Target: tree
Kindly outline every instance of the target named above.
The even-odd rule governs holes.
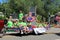
[[[50,14],[52,15],[59,11],[60,11],[60,0],[16,0],[18,1],[14,0],[8,0],[8,2],[4,2],[0,7],[1,10],[0,11],[3,11],[4,13],[4,10],[7,14],[8,16],[9,14],[14,12],[19,13],[19,9],[20,10],[24,11],[24,13],[28,13],[30,9],[31,6],[37,6],[37,10],[36,8],[37,12],[37,14],[41,15],[47,19],[48,17],[48,12],[52,13]]]
[[[60,0],[44,0],[46,1],[45,4],[45,8],[46,12],[50,12],[52,14],[50,15],[54,15],[56,12],[60,11],[60,6],[59,8],[60,2]]]

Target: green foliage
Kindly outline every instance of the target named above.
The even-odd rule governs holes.
[[[48,18],[48,12],[52,13],[50,14],[52,15],[59,11],[60,11],[60,0],[52,0],[54,1],[48,0],[8,0],[8,2],[6,4],[5,2],[1,4],[0,5],[0,11],[5,12],[3,13],[7,13],[4,15],[8,14],[6,15],[10,15],[10,13],[17,12],[15,13],[19,13],[19,10],[21,10],[25,13],[28,13],[29,12],[29,8],[32,6],[37,6],[37,10],[36,8],[37,12],[37,14],[42,15],[44,16],[42,17]]]
[[[41,18],[43,18],[39,15],[37,15],[37,19],[38,21],[42,21]]]
[[[5,17],[0,17],[0,21],[1,20],[5,19]]]

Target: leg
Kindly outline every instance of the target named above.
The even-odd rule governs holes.
[[[23,34],[23,29],[25,28],[21,27],[20,26],[21,34]]]
[[[37,29],[37,28],[32,29],[34,30],[35,34],[38,34]]]

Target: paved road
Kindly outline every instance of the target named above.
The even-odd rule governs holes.
[[[44,34],[42,35],[29,35],[21,36],[21,37],[17,35],[7,35],[2,38],[0,38],[0,40],[60,40],[60,34]]]
[[[60,33],[60,28],[51,28],[47,30],[46,33]]]
[[[60,40],[60,28],[52,28],[48,30],[48,34],[43,34],[43,35],[22,35],[22,36],[19,36],[19,34],[15,34],[15,35],[5,35],[3,38],[0,38],[0,40]],[[58,34],[53,34],[57,32]],[[54,33],[51,33],[51,32],[54,32]],[[50,32],[50,33],[49,32]]]

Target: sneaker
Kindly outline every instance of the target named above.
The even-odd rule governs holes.
[[[29,34],[26,32],[24,32],[24,34]]]
[[[23,32],[20,33],[23,34]]]

